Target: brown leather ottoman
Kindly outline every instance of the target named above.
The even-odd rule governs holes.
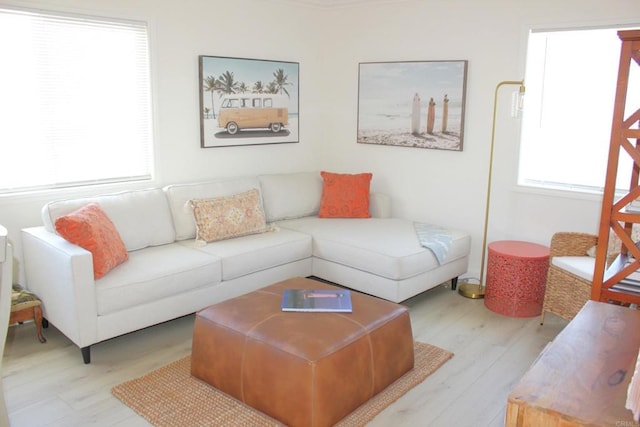
[[[191,371],[193,375],[218,389],[290,426],[330,426],[340,420],[413,367],[414,360],[412,330],[407,307],[352,291],[353,313],[325,313],[283,312],[280,307],[283,289],[332,289],[336,287],[319,282],[302,278],[293,278],[245,295],[228,300],[204,309],[197,314],[194,327]]]

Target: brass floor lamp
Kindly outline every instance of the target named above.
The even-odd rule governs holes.
[[[483,277],[487,245],[487,239],[488,223],[490,208],[493,160],[494,146],[495,139],[496,121],[499,89],[503,86],[508,85],[519,85],[519,90],[517,97],[514,101],[514,112],[518,112],[522,107],[523,96],[525,92],[524,80],[520,81],[502,81],[496,86],[494,98],[492,134],[491,138],[489,168],[486,201],[484,228],[482,246],[482,252],[480,274],[480,283],[472,283],[461,281],[458,286],[458,290],[459,294],[465,297],[475,299],[484,298],[485,290]]]

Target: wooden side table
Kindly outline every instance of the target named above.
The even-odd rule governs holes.
[[[489,244],[485,296],[484,302],[486,307],[495,312],[504,315],[514,317],[532,317],[540,315],[542,311],[550,251],[548,247],[528,242],[510,241],[497,241]]]
[[[635,369],[640,343],[640,310],[589,300],[578,314],[543,351],[509,395],[507,404],[505,425],[509,427],[544,426],[637,426],[631,411],[625,408],[627,390]]]
[[[36,295],[23,289],[19,286],[14,285],[12,295],[11,308],[9,324],[21,323],[28,320],[33,320],[35,324],[37,337],[41,343],[45,343],[46,339],[42,334],[43,316],[41,306],[41,302]]]

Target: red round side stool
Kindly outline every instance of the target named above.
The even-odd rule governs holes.
[[[550,249],[542,245],[521,241],[497,241],[488,245],[488,256],[486,285],[484,302],[486,307],[492,311],[504,315],[514,317],[533,317],[541,314],[544,297]]]

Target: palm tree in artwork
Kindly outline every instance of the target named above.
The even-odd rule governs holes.
[[[284,91],[290,98],[290,95],[285,86],[291,85],[291,83],[287,82],[288,77],[282,68],[276,70],[273,74],[274,78],[274,82],[277,88],[277,93],[282,94]]]
[[[238,85],[238,91],[239,89],[240,93],[245,93],[249,91],[248,87],[247,87],[246,83],[242,82]]]
[[[262,81],[259,80],[255,82],[252,89],[252,93],[264,93],[265,89],[265,88]]]
[[[271,81],[267,86],[265,90],[265,93],[272,94],[276,94],[278,93],[278,89],[277,85],[275,81]]]
[[[214,92],[218,92],[219,81],[213,76],[207,76],[203,81],[203,90],[206,92],[210,92],[211,96],[211,100],[213,115],[213,119],[216,119],[215,113],[214,96]]]
[[[234,73],[229,71],[225,71],[218,79],[219,83],[219,87],[218,92],[225,94],[234,94],[238,92],[240,88],[240,83],[236,81],[235,82]]]

